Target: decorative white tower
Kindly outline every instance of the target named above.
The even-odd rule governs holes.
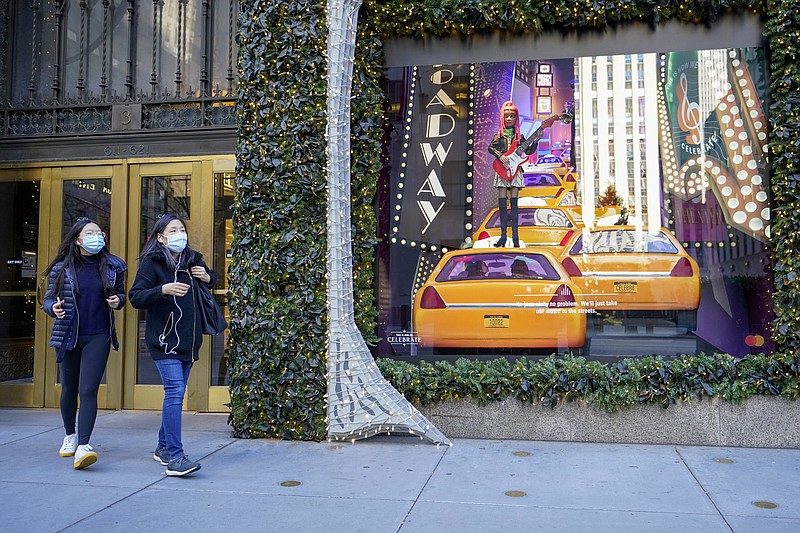
[[[356,325],[354,318],[350,199],[350,103],[358,10],[362,0],[328,0],[328,113],[327,140],[328,230],[327,234],[328,302],[327,407],[328,438],[334,440],[355,440],[382,433],[403,433],[417,435],[438,444],[451,444],[445,436],[434,426],[404,397],[383,378]]]

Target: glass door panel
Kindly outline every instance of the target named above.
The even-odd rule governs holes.
[[[48,222],[48,262],[54,258],[61,242],[72,225],[81,217],[85,217],[99,225],[106,234],[105,238],[111,253],[125,259],[126,223],[124,218],[127,201],[127,191],[123,164],[74,165],[53,167],[49,208],[46,218]],[[112,409],[121,407],[123,370],[121,352],[111,351],[98,393],[98,407]],[[59,403],[60,391],[60,379],[58,366],[53,355],[53,348],[48,348],[49,355],[46,359],[46,375],[53,376],[51,385],[46,386],[45,406],[57,407]],[[126,311],[125,307],[115,313],[117,334],[120,342],[124,342],[124,319]],[[47,318],[48,340],[53,321]]]
[[[185,220],[191,246],[202,254],[206,263],[217,273],[219,281],[214,293],[219,303],[224,306],[227,286],[225,282],[226,252],[230,247],[230,215],[235,158],[231,156],[217,156],[207,159],[175,162],[131,164],[129,171],[129,230],[131,236],[128,241],[129,275],[131,283],[138,267],[137,259],[159,215],[166,213],[176,213]],[[138,409],[160,409],[163,396],[161,380],[145,342],[145,311],[139,310],[129,314],[126,331],[136,332],[126,343],[126,375],[124,407]],[[184,407],[191,410],[205,411],[211,410],[224,411],[230,398],[225,381],[227,362],[224,357],[225,336],[221,335],[214,337],[204,336],[203,343],[189,379]],[[218,177],[221,189],[228,192],[214,193]]]
[[[97,223],[106,234],[106,240],[110,248],[112,239],[111,224],[111,198],[112,178],[94,178],[88,177],[75,179],[62,179],[61,230],[60,235],[62,240],[77,219],[84,217]],[[106,407],[105,399],[107,391],[102,386],[98,396],[98,407]],[[100,384],[105,385],[107,378],[105,370]],[[60,367],[56,381],[60,384]]]
[[[111,235],[111,190],[112,182],[111,178],[84,178],[80,179],[64,179],[63,184],[63,190],[61,234],[62,238],[79,217],[86,217],[97,223],[106,234],[107,243],[111,246],[109,239]]]
[[[0,228],[3,228],[4,238],[0,240],[0,257],[4,258],[0,271],[0,384],[25,384],[32,387],[35,375],[36,296],[37,274],[40,267],[37,260],[39,246],[40,182],[33,180],[0,182]],[[31,391],[22,397],[33,397]],[[18,403],[9,399],[8,404]],[[20,397],[20,403],[28,403]]]
[[[225,317],[229,319],[227,304],[228,279],[227,274],[231,258],[233,189],[235,174],[231,172],[214,172],[214,220],[213,251],[213,264],[218,277],[217,285],[213,292],[216,300],[223,310]],[[227,374],[228,366],[228,360],[225,352],[228,330],[221,334],[210,338],[212,344],[211,349],[211,367],[210,386],[228,386]]]
[[[129,288],[131,286],[138,270],[138,258],[157,219],[164,213],[175,213],[185,220],[192,246],[196,247],[196,238],[191,229],[204,227],[199,219],[199,207],[202,197],[200,174],[201,162],[197,161],[177,162],[151,162],[130,164],[128,171],[129,202],[128,207],[128,240],[127,247]],[[131,309],[126,318],[126,330],[132,334],[127,337],[124,353],[125,376],[123,407],[135,409],[160,409],[162,405],[163,389],[160,377],[145,341],[146,310]],[[190,376],[186,401],[191,402],[197,395],[197,389]]]
[[[213,293],[226,318],[230,322],[227,298],[229,284],[227,274],[231,259],[233,202],[236,160],[232,157],[222,157],[213,160],[213,169],[209,174],[209,186],[209,211],[213,213],[213,220],[209,221],[213,230],[208,241],[204,244],[211,253],[212,267],[217,274],[218,280]],[[208,381],[207,411],[229,412],[230,394],[228,386],[228,360],[226,349],[229,331],[225,330],[222,334],[206,338],[209,345],[208,367],[205,371],[205,377]]]
[[[111,195],[112,183],[124,185],[121,165],[101,165],[61,166],[13,169],[0,169],[0,224],[4,237],[0,242],[0,256],[6,260],[0,264],[0,406],[58,407],[60,386],[53,348],[48,346],[53,320],[41,310],[40,301],[46,288],[39,275],[55,256],[67,229],[82,215],[97,221],[105,228],[112,253],[124,257],[126,224],[117,222],[114,234],[109,231],[112,223]],[[102,384],[98,396],[98,405],[102,408],[119,407],[122,397],[122,366],[119,357],[111,357],[107,366],[108,386]],[[115,212],[120,213],[128,192],[121,188],[114,198]],[[120,340],[124,341],[122,310],[117,330]],[[109,386],[116,391],[110,394]]]
[[[191,175],[164,175],[162,176],[142,176],[141,181],[141,204],[139,242],[139,252],[143,248],[156,221],[160,215],[173,212],[185,220],[188,234],[192,235],[190,215],[191,211]],[[137,345],[137,384],[152,385],[161,385],[161,380],[157,370],[151,359],[144,337],[146,314],[146,310],[138,310],[138,323],[139,341]]]

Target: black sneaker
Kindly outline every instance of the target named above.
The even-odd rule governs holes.
[[[167,452],[167,447],[157,447],[153,454],[153,459],[158,462],[163,466],[168,466],[169,460],[169,456]]]
[[[165,473],[169,476],[184,476],[200,469],[201,467],[200,463],[192,461],[185,455],[178,458],[169,460]]]

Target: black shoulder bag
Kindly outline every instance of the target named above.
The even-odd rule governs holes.
[[[218,335],[228,327],[227,322],[221,309],[214,298],[208,286],[200,281],[192,278],[196,283],[200,311],[199,316],[203,334],[212,335]]]

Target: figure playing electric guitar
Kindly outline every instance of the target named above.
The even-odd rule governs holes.
[[[518,108],[509,100],[501,108],[498,132],[487,150],[497,159],[493,163],[493,167],[496,173],[493,184],[498,190],[498,196],[501,231],[500,239],[493,245],[497,247],[505,247],[507,240],[506,233],[509,219],[508,206],[510,202],[511,210],[510,215],[512,231],[513,247],[519,247],[518,224],[518,194],[520,189],[524,187],[522,164],[527,161],[529,155],[535,152],[546,127],[550,127],[553,123],[560,119],[561,115],[554,115],[544,120],[541,125],[527,140],[520,132],[520,128]]]

